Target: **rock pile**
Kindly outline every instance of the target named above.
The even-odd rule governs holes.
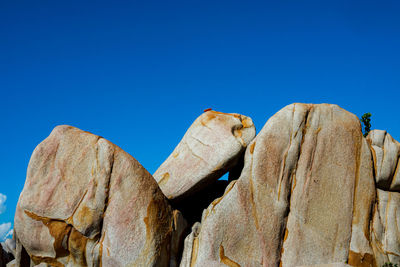
[[[16,209],[14,232],[15,247],[0,255],[0,266],[38,266],[179,266],[183,267],[204,266],[382,266],[385,262],[400,263],[400,144],[384,131],[374,130],[364,139],[358,117],[334,105],[293,104],[284,108],[268,120],[257,136],[251,118],[242,115],[208,111],[195,120],[173,152],[152,176],[132,157],[105,139],[70,126],[58,126],[34,151],[29,164],[26,181]],[[229,171],[231,183],[217,179]]]

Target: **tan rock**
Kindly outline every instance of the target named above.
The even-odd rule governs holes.
[[[363,141],[361,149],[361,158],[359,171],[355,181],[354,201],[352,225],[352,232],[349,255],[348,263],[353,266],[371,267],[375,267],[376,265],[373,251],[370,244],[371,236],[370,237],[371,217],[372,211],[374,207],[375,197],[376,193],[375,188],[372,157],[370,149],[365,138]]]
[[[27,253],[35,264],[47,263],[53,266],[155,266],[168,266],[171,259],[171,245],[175,242],[172,238],[182,231],[174,222],[174,214],[165,197],[152,177],[136,160],[121,149],[103,138],[70,126],[58,126],[52,132],[35,150],[29,163],[26,182],[18,203],[15,218],[15,233],[17,237],[17,262],[24,258],[21,254]]]
[[[378,189],[377,192],[377,200],[378,204],[375,206],[373,215],[372,240],[371,244],[376,258],[377,266],[381,266],[388,261],[396,264],[400,264],[400,193],[396,192],[389,192]]]
[[[6,264],[6,267],[19,267],[17,264],[16,259],[13,260]]]
[[[286,107],[270,118],[256,138],[248,147],[246,151],[244,168],[239,179],[230,184],[221,198],[217,199],[204,211],[200,229],[192,244],[185,244],[185,251],[181,266],[272,266],[289,266],[325,264],[335,262],[345,264],[348,259],[352,239],[354,249],[363,253],[371,251],[364,239],[358,235],[365,232],[365,212],[358,212],[353,221],[353,205],[367,208],[372,205],[373,197],[372,168],[367,145],[363,140],[359,121],[356,116],[334,105],[316,105],[294,104]],[[357,185],[361,180],[366,181],[366,185]],[[357,229],[352,238],[352,227]],[[367,195],[362,197],[364,191]]]
[[[219,178],[231,168],[238,160],[246,147],[255,135],[255,128],[252,120],[248,117],[237,114],[230,114],[213,111],[207,111],[196,119],[172,153],[153,175],[165,195],[170,199],[182,199],[202,189]]]
[[[400,163],[399,165],[400,157],[400,143],[393,139],[392,136],[385,131],[381,130],[372,130],[367,137],[368,140],[371,144],[374,158],[375,166],[375,177],[378,189],[380,189],[400,192]]]

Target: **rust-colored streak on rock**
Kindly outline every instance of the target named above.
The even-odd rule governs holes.
[[[288,236],[288,230],[286,227],[283,240],[281,247],[281,251],[280,255],[282,256],[283,252],[284,254],[284,249],[283,245],[286,240]],[[279,267],[283,266],[282,265],[282,260],[280,260],[279,263]]]
[[[223,195],[223,196],[220,197],[216,199],[211,203],[212,205],[212,210],[214,210],[215,206],[220,203],[220,202],[225,196],[225,195],[229,193],[229,191],[231,191],[236,182],[237,181],[232,181],[228,186]]]
[[[213,110],[210,108],[206,108],[208,109],[204,109],[204,113],[205,112]]]
[[[162,177],[160,181],[157,183],[161,186],[164,185],[168,180],[170,177],[170,175],[167,171]]]
[[[41,263],[46,263],[51,266],[54,267],[64,267],[64,265],[56,260],[57,259],[46,257],[41,257],[32,255],[31,258],[35,265],[37,265]]]
[[[147,208],[147,216],[143,220],[145,224],[146,228],[146,242],[144,247],[140,255],[150,255],[151,250],[155,247],[157,252],[162,251],[167,242],[164,241],[170,240],[172,233],[172,216],[172,212],[171,208],[161,194],[155,194],[153,199],[150,202]],[[154,234],[159,232],[166,233],[163,240],[154,240]]]
[[[250,153],[253,154],[256,142],[253,142],[250,147]]]
[[[192,252],[191,256],[190,267],[193,267],[195,264],[197,260],[197,256],[198,252],[199,242],[198,237],[195,237],[193,241],[193,245]]]
[[[250,196],[252,211],[252,216],[253,216],[256,228],[257,230],[261,229],[259,227],[258,217],[256,208],[256,204],[254,200],[254,187],[253,182],[251,177],[249,180],[250,187],[249,185]]]
[[[373,255],[367,253],[363,255],[359,253],[354,252],[350,250],[348,264],[355,267],[375,267],[377,266]]]
[[[224,247],[223,247],[221,243],[219,250],[219,254],[221,262],[230,267],[242,267],[238,263],[230,259],[226,256],[225,255]]]

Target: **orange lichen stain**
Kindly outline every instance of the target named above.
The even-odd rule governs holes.
[[[175,158],[177,158],[179,154],[179,152],[175,152],[171,155]]]
[[[97,221],[100,216],[99,215],[96,211],[89,208],[87,206],[81,205],[73,217],[78,221],[80,225],[84,225],[87,226],[91,225],[96,221]]]
[[[253,124],[253,123],[251,119],[247,117],[243,116],[242,115],[242,119],[241,121],[243,125],[244,128],[248,128],[254,125]]]
[[[239,264],[226,256],[225,253],[224,248],[221,243],[219,250],[219,255],[221,262],[230,267],[241,267],[240,264]]]
[[[233,113],[232,114],[228,113],[225,113],[211,110],[202,115],[202,118],[200,122],[203,126],[207,125],[208,122],[218,117],[219,120],[223,121],[227,120],[227,117],[223,117],[226,116],[232,116],[240,120],[241,120],[241,115]],[[218,116],[220,115],[224,115],[225,116]]]
[[[253,154],[256,142],[253,142],[250,147],[250,153]]]
[[[211,108],[206,108],[208,109],[204,109],[204,112],[211,111],[213,109]]]
[[[321,126],[320,128],[319,126],[315,133],[317,136],[318,134],[321,130]]]
[[[354,252],[350,250],[349,254],[348,263],[350,265],[356,267],[375,267],[376,265],[376,263],[373,255],[371,254],[366,253],[364,254]]]
[[[191,256],[190,267],[194,266],[197,260],[197,256],[198,252],[199,242],[198,237],[194,237],[192,251]]]
[[[110,251],[108,247],[107,248],[107,256],[110,257]]]
[[[214,111],[210,111],[210,112],[205,113],[202,117],[200,121],[200,123],[204,126],[205,126],[209,123],[208,122],[216,118],[217,117]]]
[[[170,174],[167,172],[165,173],[164,173],[162,177],[158,183],[160,186],[166,184],[169,178],[170,178]]]

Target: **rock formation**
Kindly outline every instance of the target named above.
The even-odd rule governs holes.
[[[178,211],[173,211],[154,179],[135,159],[105,139],[69,126],[58,126],[52,132],[35,150],[29,163],[25,185],[18,202],[15,217],[15,237],[17,241],[17,264],[25,267],[27,255],[34,264],[44,263],[55,266],[176,266],[179,239],[185,227],[185,222]]]
[[[153,175],[165,195],[170,199],[181,200],[204,188],[209,184],[214,182],[236,164],[247,145],[255,136],[255,128],[251,118],[242,115],[217,112],[211,110],[207,111],[197,118],[187,131],[173,152],[157,170]]]
[[[372,237],[372,244],[379,267],[386,262],[391,262],[400,263],[400,173],[399,169],[400,153],[400,144],[391,137],[386,131],[378,130],[372,130],[366,138],[371,144],[371,148],[373,153],[375,174],[375,179],[377,187],[377,203],[374,208],[373,212]]]
[[[356,116],[334,105],[316,105],[294,104],[286,107],[270,118],[256,138],[247,148],[244,167],[239,179],[228,186],[223,196],[213,202],[203,213],[202,220],[185,240],[185,248],[181,266],[290,266],[317,266],[321,264],[339,263],[354,266],[380,266],[381,262],[374,250],[383,248],[373,243],[374,238],[370,236],[372,210],[376,209],[375,200],[374,166],[369,145],[362,135],[360,124]],[[380,252],[393,262],[392,250]],[[399,219],[393,207],[388,213]],[[393,239],[394,247],[398,249],[400,245],[398,241]],[[399,234],[399,229],[392,229],[391,233]],[[381,209],[387,211],[390,204]],[[374,214],[374,221],[380,219]]]
[[[335,105],[292,104],[284,108],[270,118],[255,138],[255,129],[251,119],[242,115],[207,111],[197,118],[173,152],[152,176],[132,157],[105,139],[69,126],[58,126],[35,150],[29,163],[26,182],[16,209],[13,241],[17,244],[12,250],[15,259],[6,266],[177,266],[185,267],[222,266],[339,267],[343,266],[380,267],[387,262],[400,264],[400,144],[384,131],[374,130],[365,139],[362,134],[360,123],[357,117]],[[230,173],[229,181],[216,181],[226,172]]]

